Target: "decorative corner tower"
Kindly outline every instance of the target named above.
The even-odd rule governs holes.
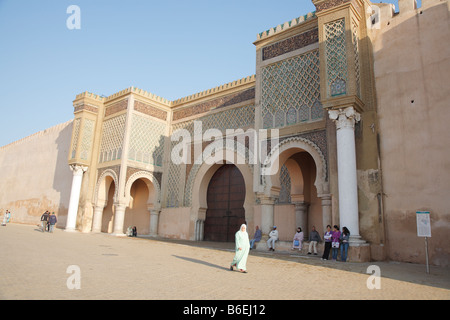
[[[336,125],[339,203],[339,215],[340,227],[347,227],[351,232],[350,245],[357,247],[368,247],[364,250],[370,255],[369,248],[360,235],[359,224],[359,212],[357,162],[355,135],[355,125],[361,120],[361,116],[365,111],[364,93],[361,72],[360,44],[361,32],[366,27],[361,24],[365,21],[365,4],[363,0],[311,0],[316,7],[316,14],[318,18],[319,34],[319,50],[321,82],[321,101],[323,106],[328,112],[330,118]]]
[[[83,176],[92,165],[93,161],[98,158],[98,150],[96,150],[94,141],[97,140],[101,130],[97,124],[102,122],[97,118],[103,115],[103,107],[104,98],[88,92],[77,95],[75,100],[73,101],[74,111],[73,129],[72,134],[71,144],[69,152],[68,163],[73,173],[73,177],[69,205],[67,221],[65,231],[75,231],[77,223],[77,216],[83,180]]]

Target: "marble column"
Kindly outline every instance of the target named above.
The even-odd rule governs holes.
[[[339,202],[340,229],[345,226],[349,229],[351,235],[350,242],[360,242],[359,227],[358,198],[357,175],[356,160],[355,137],[355,123],[360,120],[360,115],[353,107],[337,110],[329,110],[330,119],[335,122],[337,130],[337,152],[338,174]]]
[[[105,205],[101,205],[99,206],[94,206],[93,222],[92,227],[92,232],[95,233],[99,233],[101,232],[102,222],[102,218]]]
[[[261,197],[260,204],[261,202],[261,230],[263,235],[268,235],[273,228],[274,224],[274,202],[275,202],[274,198],[263,196],[265,197]]]
[[[331,196],[332,195],[328,194],[327,195],[323,195],[321,196],[322,214],[323,230],[324,234],[327,230],[327,225],[329,225],[333,228],[332,221],[332,203]]]
[[[114,223],[113,232],[112,234],[116,236],[125,236],[124,231],[123,233],[124,225],[124,221],[125,215],[126,205],[119,203],[115,203],[114,205],[115,209],[114,216]]]
[[[295,209],[296,224],[295,228],[301,227],[304,234],[304,237],[307,238],[308,234],[308,210],[309,204],[303,201],[299,202],[293,202]]]
[[[83,173],[87,171],[87,167],[79,165],[69,165],[73,173],[72,187],[70,196],[68,214],[67,218],[65,231],[76,231],[76,224],[78,209],[80,195],[82,183]]]

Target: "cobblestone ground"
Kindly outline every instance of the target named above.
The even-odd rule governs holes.
[[[316,257],[300,256],[290,252],[282,253],[251,252],[247,263],[248,273],[231,272],[227,269],[234,255],[233,244],[199,243],[193,244],[188,242],[134,238],[118,238],[105,234],[68,233],[58,229],[51,233],[43,233],[35,226],[10,224],[0,228],[1,257],[0,262],[0,299],[176,299],[186,300],[211,299],[226,300],[245,299],[279,300],[292,299],[450,299],[450,268],[431,267],[431,274],[427,275],[423,265],[381,262],[373,263],[347,263],[322,261]],[[366,286],[370,275],[366,273],[370,264],[376,264],[381,270],[381,288],[371,290]],[[76,273],[67,273],[68,266],[78,266],[80,273],[80,289],[68,289],[67,280],[73,280]],[[331,285],[338,294],[330,295],[328,289]]]

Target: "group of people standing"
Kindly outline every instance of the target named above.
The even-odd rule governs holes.
[[[328,260],[329,256],[330,248],[332,253],[332,260],[336,262],[338,254],[340,248],[341,254],[341,261],[346,262],[347,257],[348,253],[349,242],[350,232],[347,227],[343,227],[342,232],[340,231],[338,226],[334,225],[332,231],[330,225],[327,225],[327,230],[324,235],[325,243],[324,253],[321,260]]]
[[[327,224],[327,230],[324,235],[324,240],[325,244],[324,248],[324,252],[321,259],[328,261],[331,249],[333,262],[337,260],[339,249],[341,252],[341,261],[345,262],[347,260],[350,232],[347,227],[343,227],[341,232],[336,224],[331,231],[331,226]],[[250,240],[246,229],[246,225],[242,224],[239,231],[236,232],[235,237],[235,255],[229,269],[233,271],[235,266],[241,273],[246,273],[246,265],[249,252],[253,247],[255,243],[260,241],[262,237],[262,233],[257,225],[254,237]],[[321,238],[319,234],[313,226],[308,239],[310,241],[308,254],[312,254],[312,249],[314,249],[314,254],[317,255],[317,243],[321,241]],[[269,234],[269,238],[267,241],[267,245],[270,251],[275,251],[275,243],[278,239],[278,231],[275,225]],[[300,226],[294,236],[292,248],[301,250],[304,237],[301,227]]]
[[[330,251],[331,249],[332,256],[332,260],[335,261],[337,260],[338,253],[340,249],[341,255],[341,261],[346,262],[348,253],[349,242],[350,232],[347,227],[343,227],[342,232],[340,231],[338,226],[334,224],[333,230],[331,230],[331,226],[327,224],[327,230],[324,235],[324,241],[325,245],[323,254],[321,260],[329,260]],[[308,239],[310,242],[308,251],[308,255],[312,253],[312,246],[314,249],[314,254],[317,255],[317,249],[316,247],[319,242],[321,242],[321,238],[319,234],[313,226]],[[293,242],[293,249],[298,248],[300,251],[302,248],[302,242],[304,238],[303,233],[301,228],[299,227],[294,237]]]
[[[347,259],[349,242],[350,232],[347,227],[343,227],[342,232],[340,231],[338,226],[334,225],[333,231],[329,224],[324,235],[324,241],[325,245],[324,252],[322,256],[322,260],[328,260],[331,250],[333,261],[336,261],[340,249],[341,252],[341,261],[345,262]],[[308,255],[312,254],[317,255],[317,244],[322,241],[321,237],[314,225],[308,237],[309,244],[308,251]],[[298,249],[300,252],[303,248],[304,234],[301,227],[298,227],[293,239],[292,246],[292,250]],[[278,239],[278,231],[275,225],[269,234],[269,238],[267,241],[267,246],[269,251],[275,251],[275,244]],[[255,242],[259,242],[262,237],[261,231],[257,225],[254,237],[250,241],[250,249],[253,249]]]
[[[40,220],[41,222],[41,231],[43,232],[47,232],[45,231],[52,233],[55,225],[56,225],[57,221],[57,218],[54,212],[50,213],[47,209],[42,215]]]

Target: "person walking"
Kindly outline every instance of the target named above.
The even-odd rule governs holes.
[[[340,236],[341,244],[341,260],[342,262],[346,262],[348,252],[349,242],[350,232],[347,227],[346,228],[344,225],[343,230]]]
[[[42,232],[45,232],[46,228],[47,230],[47,225],[49,216],[49,212],[47,211],[45,211],[44,214],[43,213],[40,220],[41,222]]]
[[[49,228],[49,232],[52,233],[53,233],[53,231],[54,227],[57,222],[57,217],[56,217],[54,212],[52,212],[51,216],[50,214],[48,218]]]
[[[323,255],[321,259],[324,260],[328,260],[329,258],[329,254],[331,249],[332,241],[332,235],[331,226],[329,225],[327,225],[327,230],[324,235],[324,243],[325,241],[324,247],[324,251]]]
[[[242,273],[247,273],[246,269],[246,265],[249,252],[250,248],[250,244],[248,234],[246,230],[246,225],[242,224],[239,231],[236,232],[235,237],[235,255],[232,262],[231,261],[230,270],[233,271],[233,267],[235,267]]]
[[[314,251],[314,255],[317,255],[317,243],[321,241],[321,238],[319,234],[316,230],[315,225],[314,227],[313,225],[312,230],[309,235],[309,240],[310,242],[308,250],[308,254],[309,256],[312,252],[312,248]]]
[[[340,238],[341,232],[339,231],[339,227],[336,225],[334,225],[332,235],[332,258],[334,262],[335,260],[336,262],[340,244]]]

